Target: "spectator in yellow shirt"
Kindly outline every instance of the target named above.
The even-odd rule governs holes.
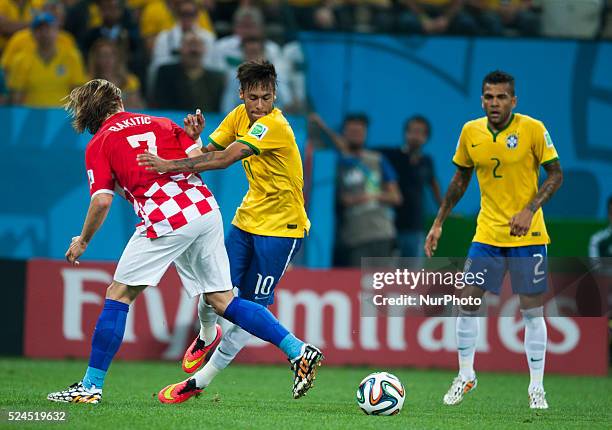
[[[13,104],[20,104],[33,107],[52,107],[61,105],[61,99],[67,95],[73,88],[82,84],[87,80],[84,71],[79,50],[59,50],[57,44],[58,28],[56,18],[47,12],[43,12],[35,17],[31,24],[36,44],[36,49],[33,53],[22,53],[17,56],[13,65],[7,82],[10,93],[10,99]]]
[[[115,42],[107,39],[99,39],[91,47],[88,58],[88,71],[91,79],[101,78],[113,83],[122,90],[122,95],[123,105],[128,109],[141,109],[145,107],[140,93],[141,87],[140,82],[137,76],[128,72],[127,66],[122,54],[123,52]]]
[[[11,66],[17,56],[21,53],[26,52],[34,55],[36,48],[36,43],[31,26],[18,31],[11,37],[2,53],[0,61],[0,67],[2,67],[8,76]],[[57,38],[57,46],[59,51],[64,49],[73,50],[77,48],[74,37],[69,33],[61,29],[63,25],[65,14],[65,8],[64,4],[56,0],[47,0],[43,6],[42,11],[51,13],[56,19],[60,29]]]
[[[141,35],[145,42],[148,52],[151,52],[156,36],[162,31],[170,29],[176,24],[176,18],[179,4],[181,3],[181,0],[157,0],[146,5],[142,12],[140,19],[140,29]],[[208,13],[205,9],[200,8],[198,15],[198,23],[200,27],[214,34],[214,29]]]

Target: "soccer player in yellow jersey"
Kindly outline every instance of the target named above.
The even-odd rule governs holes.
[[[467,286],[462,293],[463,297],[481,298],[485,291],[499,293],[505,272],[510,271],[513,292],[519,295],[521,311],[525,325],[525,349],[530,372],[529,398],[531,409],[547,409],[543,380],[547,336],[542,297],[547,288],[546,257],[548,238],[541,207],[560,187],[563,177],[558,157],[549,133],[541,122],[528,116],[512,112],[517,102],[514,87],[514,78],[505,72],[495,71],[488,74],[483,80],[481,101],[487,116],[465,123],[452,161],[458,167],[426,240],[425,253],[430,258],[436,249],[444,221],[464,193],[475,169],[481,193],[481,209],[478,216],[476,233],[468,254],[465,271],[473,273],[484,272],[485,284]],[[462,401],[464,395],[476,387],[477,381],[473,366],[476,342],[479,330],[476,305],[462,308],[457,319],[456,332],[460,371],[443,399],[446,405],[456,405]],[[547,178],[539,189],[538,182],[540,166],[547,172]]]
[[[164,160],[149,152],[139,156],[140,164],[160,172],[197,172],[224,168],[241,159],[249,184],[249,189],[235,215],[226,242],[233,285],[238,288],[240,297],[266,306],[272,304],[274,289],[301,245],[303,238],[310,226],[304,207],[302,162],[292,129],[280,110],[273,106],[276,95],[276,72],[273,65],[267,62],[245,62],[238,68],[237,77],[240,83],[240,97],[244,102],[229,113],[219,126],[210,136],[206,152],[200,156],[178,160]],[[250,334],[234,325],[223,336],[216,350],[204,367],[194,375],[198,389],[206,387],[219,372],[229,364],[250,338]],[[321,352],[312,345],[305,344],[292,364],[295,374],[293,394],[295,398],[302,396],[311,385],[322,356]],[[183,371],[193,374],[205,361],[209,346],[205,344],[206,334],[201,332],[187,350],[183,360]],[[206,327],[207,305],[201,300],[198,307],[201,326]],[[188,116],[187,121],[203,121],[202,115]]]

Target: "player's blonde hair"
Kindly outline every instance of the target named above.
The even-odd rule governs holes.
[[[108,116],[122,110],[121,92],[120,88],[108,81],[103,79],[94,79],[81,86],[74,89],[65,99],[64,109],[73,117],[72,125],[79,134],[87,130],[94,135]]]

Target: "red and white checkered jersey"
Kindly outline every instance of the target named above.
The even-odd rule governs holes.
[[[89,143],[86,152],[86,164],[91,196],[101,193],[113,194],[116,189],[132,204],[136,213],[143,221],[136,227],[141,230],[146,229],[146,237],[153,238],[163,236],[218,207],[213,195],[202,181],[199,175],[188,173],[160,173],[149,171],[138,165],[136,157],[146,149],[166,159],[174,159],[185,158],[186,154],[199,146],[187,135],[183,129],[169,119],[134,113],[120,112],[107,119]]]

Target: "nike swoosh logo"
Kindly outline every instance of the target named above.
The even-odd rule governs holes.
[[[245,135],[237,134],[237,137],[242,137]]]
[[[191,369],[192,368],[196,365],[198,364],[204,359],[205,355],[203,355],[197,359],[192,361],[186,360],[185,362],[185,366],[187,369]]]
[[[543,360],[543,358],[539,359],[530,358],[530,361],[533,362],[538,362]]]
[[[534,284],[538,283],[545,279],[545,277],[541,277],[543,278],[533,278],[533,280],[532,280]]]
[[[470,348],[471,347],[458,347],[457,349],[460,351],[466,350]]]
[[[473,148],[478,146],[482,145],[482,143],[480,144],[475,145],[473,144],[471,145]]]
[[[171,394],[173,390],[178,384],[174,384],[172,385],[171,385],[164,391],[163,396],[168,400],[173,400],[173,398],[171,395]]]

